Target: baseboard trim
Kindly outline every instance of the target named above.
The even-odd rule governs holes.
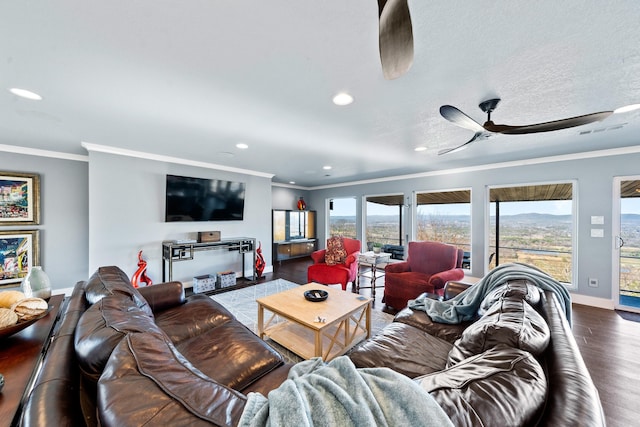
[[[609,299],[593,297],[579,294],[571,294],[573,304],[574,303],[584,305],[611,310],[614,310],[614,305],[613,301]]]

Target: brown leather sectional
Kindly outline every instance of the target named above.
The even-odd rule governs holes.
[[[127,277],[118,267],[101,267],[88,281],[77,284],[56,330],[40,373],[24,408],[22,425],[27,426],[162,426],[237,425],[249,392],[256,391],[266,395],[285,380],[290,367],[277,352],[250,331],[221,306],[206,296],[194,295],[187,298],[179,281],[135,289]],[[584,364],[566,319],[553,292],[540,292],[537,301],[523,301],[521,289],[529,287],[528,283],[509,283],[504,294],[478,320],[460,325],[435,324],[424,312],[405,309],[378,335],[362,343],[348,355],[360,367],[386,366],[415,379],[434,396],[456,425],[482,425],[601,426],[605,424],[597,391]],[[461,284],[448,284],[444,298],[448,298],[466,287]]]
[[[381,333],[357,346],[349,355],[356,366],[361,368],[386,366],[415,379],[434,397],[456,426],[605,426],[605,420],[597,390],[583,361],[562,308],[554,292],[541,290],[526,280],[509,281],[486,299],[486,312],[473,321],[462,324],[435,323],[425,312],[404,308]],[[450,281],[445,290],[445,300],[453,297],[469,285]]]
[[[266,394],[285,380],[290,366],[281,355],[247,328],[223,307],[205,295],[192,295],[186,299],[181,282],[171,282],[135,289],[126,274],[116,267],[100,267],[88,281],[77,284],[47,354],[40,374],[25,406],[22,424],[26,426],[137,426],[142,425],[187,426],[208,425],[229,426],[237,424],[245,405],[247,393],[254,391]]]

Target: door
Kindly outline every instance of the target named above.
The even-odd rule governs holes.
[[[616,178],[614,184],[614,237],[613,248],[614,260],[613,295],[614,305],[625,310],[640,312],[640,176]]]

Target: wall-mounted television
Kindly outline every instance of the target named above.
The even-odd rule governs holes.
[[[196,221],[222,221],[243,220],[245,192],[245,183],[213,179],[194,178],[172,175],[166,175],[166,193],[165,222]]]

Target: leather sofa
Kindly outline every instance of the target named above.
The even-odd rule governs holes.
[[[116,267],[100,267],[88,281],[77,283],[59,322],[39,374],[24,407],[21,425],[26,426],[46,426],[207,425],[228,426],[237,424],[244,408],[247,393],[254,391],[266,394],[285,380],[291,365],[286,363],[282,356],[237,320],[223,307],[207,296],[198,294],[186,297],[181,282],[172,282],[134,289],[125,273]]]
[[[555,293],[535,287],[529,280],[512,280],[485,296],[476,319],[459,324],[435,323],[425,312],[407,307],[398,313],[391,324],[384,328],[381,333],[358,345],[348,355],[359,368],[387,367],[413,378],[434,397],[456,426],[605,426],[605,420],[597,390],[584,363],[563,310]],[[464,291],[469,285],[459,282],[450,282],[445,286],[443,299],[447,300]]]

